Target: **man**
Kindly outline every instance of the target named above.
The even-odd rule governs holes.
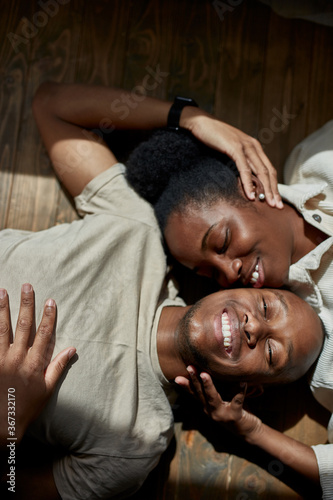
[[[30,428],[30,435],[55,447],[59,456],[46,466],[42,489],[32,492],[29,483],[35,480],[32,472],[27,480],[24,497],[56,499],[124,497],[134,492],[157,463],[172,436],[171,388],[170,381],[178,375],[187,376],[187,366],[194,363],[219,378],[242,381],[244,377],[252,382],[287,381],[299,377],[313,364],[323,344],[320,321],[309,306],[288,292],[238,290],[218,292],[189,309],[178,297],[171,281],[165,283],[166,263],[159,231],[151,208],[129,188],[124,177],[124,169],[105,145],[84,128],[114,126],[121,128],[165,126],[170,104],[147,98],[124,114],[124,105],[131,96],[119,91],[97,87],[48,84],[41,88],[34,102],[34,110],[38,126],[54,166],[65,186],[75,198],[76,206],[83,219],[38,233],[3,230],[0,236],[3,275],[2,285],[13,298],[20,281],[30,282],[38,290],[36,308],[40,311],[42,301],[52,294],[58,305],[56,353],[74,344],[78,355],[40,416]],[[200,111],[186,107],[181,115],[181,122],[204,140],[217,143],[229,128]],[[222,322],[226,316],[235,340],[233,351],[223,344]],[[18,302],[10,303],[13,316],[18,312]],[[297,336],[299,324],[303,324],[302,339]],[[253,334],[249,340],[246,334],[251,327]],[[268,306],[270,317],[269,329],[266,312]],[[274,188],[267,188],[274,200]],[[253,148],[249,154],[254,162]]]

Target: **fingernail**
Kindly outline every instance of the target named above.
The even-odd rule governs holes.
[[[68,358],[69,360],[73,357],[76,352],[76,349],[71,349],[68,353]]]
[[[4,299],[6,297],[7,293],[5,289],[1,288],[0,289],[0,299]]]
[[[188,366],[190,367],[187,367],[187,370],[190,375],[194,375],[194,371],[192,367]]]
[[[22,292],[27,293],[31,292],[32,291],[32,287],[31,284],[27,283],[26,283],[22,285]]]
[[[54,300],[50,298],[50,299],[47,300],[45,305],[49,307],[55,307],[55,305],[56,305]]]
[[[278,201],[277,204],[278,208],[283,208],[283,206],[284,206],[282,201]]]
[[[200,376],[203,381],[207,381],[208,379],[206,374],[202,373],[201,372]]]

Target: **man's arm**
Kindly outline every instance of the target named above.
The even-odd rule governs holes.
[[[14,341],[11,326],[8,296],[5,290],[0,289],[0,419],[1,493],[7,493],[9,487],[15,488],[10,490],[16,494],[15,498],[22,499],[40,499],[45,498],[57,500],[59,496],[53,478],[51,461],[43,463],[43,469],[33,470],[33,463],[28,459],[28,464],[31,469],[28,475],[18,467],[20,450],[19,445],[29,425],[39,414],[48,400],[65,369],[70,359],[75,353],[75,348],[70,347],[62,351],[51,361],[54,344],[54,329],[56,317],[56,304],[51,298],[46,302],[39,327],[34,336],[34,293],[31,285],[26,284],[22,286],[20,308]]]
[[[99,132],[110,132],[114,129],[124,130],[129,129],[152,129],[166,126],[168,114],[172,103],[108,87],[71,84],[43,83],[34,97],[33,108],[38,127],[57,174],[69,192],[74,196],[79,195],[87,183],[100,173],[115,164],[117,160],[98,134],[94,134],[86,129],[93,129]],[[200,109],[187,106],[183,109],[180,119],[180,125],[192,132],[195,137],[207,145],[229,155],[236,162],[247,195],[251,200],[253,188],[250,173],[256,174],[263,185],[268,203],[276,207],[281,201],[277,188],[277,178],[275,170],[264,153],[261,146],[257,140],[222,122]]]

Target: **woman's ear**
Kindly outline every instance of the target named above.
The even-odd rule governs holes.
[[[263,201],[265,200],[265,196],[263,184],[261,182],[257,177],[252,174],[252,180],[255,194],[255,198],[257,198],[261,201]]]
[[[266,200],[265,199],[265,196],[263,184],[261,182],[255,175],[251,174],[251,178],[253,186],[253,190],[255,194],[255,199],[262,201]],[[245,194],[241,180],[238,177],[239,186],[245,198],[247,198],[246,194]]]

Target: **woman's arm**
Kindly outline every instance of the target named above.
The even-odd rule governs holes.
[[[58,176],[72,195],[78,195],[89,181],[101,172],[115,164],[117,160],[102,140],[102,133],[110,133],[115,129],[152,129],[166,126],[169,111],[172,103],[110,87],[71,84],[43,83],[37,92],[33,104],[34,114],[42,137]],[[256,140],[236,129],[216,119],[201,109],[187,106],[183,109],[180,120],[180,125],[189,130],[200,140],[209,146],[227,154],[236,161],[246,193],[251,200],[253,187],[250,178],[251,172],[255,173],[262,182],[268,202],[273,206],[277,206],[281,199],[277,190],[276,172]],[[93,133],[86,129],[95,129]]]
[[[314,483],[319,485],[319,471],[315,454],[311,447],[299,442],[280,432],[273,429],[266,425],[256,416],[244,410],[243,406],[246,390],[246,384],[244,384],[243,390],[233,398],[231,402],[224,402],[217,391],[209,374],[204,372],[198,376],[194,367],[187,367],[192,381],[182,377],[177,377],[176,382],[201,401],[205,412],[215,421],[221,423],[233,432],[241,437],[247,442],[260,448]]]

